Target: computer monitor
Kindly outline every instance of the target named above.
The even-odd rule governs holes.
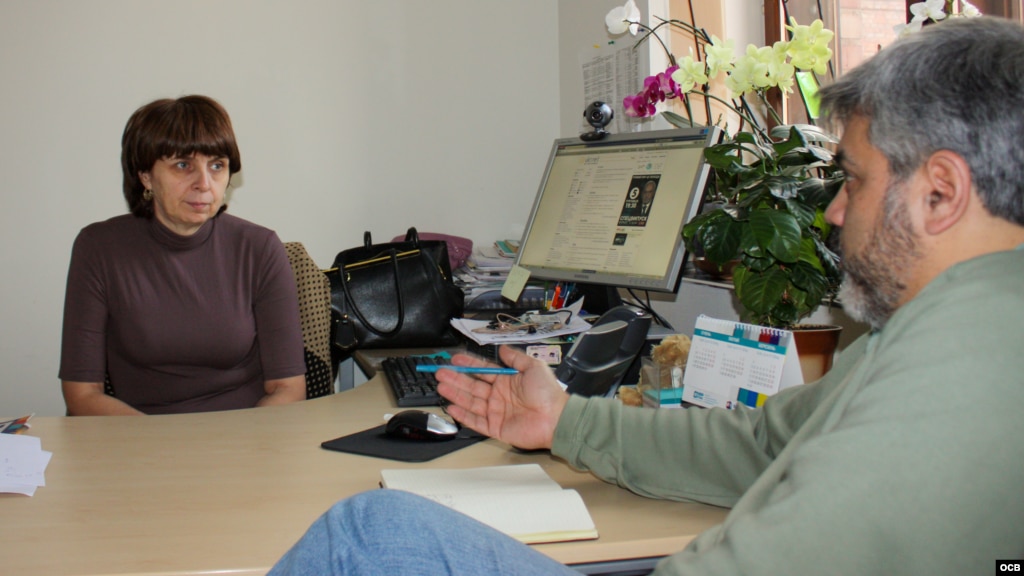
[[[709,171],[702,151],[720,140],[721,131],[713,126],[612,135],[598,141],[585,142],[576,137],[555,140],[516,258],[516,264],[530,271],[531,278],[668,292],[677,290],[686,255],[681,235],[684,224],[698,212]]]

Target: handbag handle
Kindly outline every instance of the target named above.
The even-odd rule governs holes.
[[[398,319],[394,328],[386,331],[373,326],[362,313],[350,293],[346,278],[346,264],[342,263],[338,268],[338,276],[345,298],[354,314],[366,328],[375,334],[383,338],[391,337],[399,332],[404,325],[405,313],[404,299],[401,289],[399,278],[398,257],[399,255],[395,249],[390,248],[387,256],[381,257],[391,259],[397,301]],[[406,241],[413,242],[415,246],[419,248],[419,240],[418,233],[415,227],[411,227],[407,230]],[[364,248],[372,249],[372,235],[368,229],[364,234]],[[403,257],[410,252],[402,252]],[[415,249],[415,253],[420,252]]]
[[[394,248],[388,250],[393,269],[393,275],[398,305],[398,319],[395,327],[391,330],[386,331],[379,329],[371,324],[360,311],[355,301],[350,295],[344,266],[339,267],[339,279],[346,300],[349,304],[352,311],[366,328],[379,336],[385,338],[397,334],[401,329],[404,323],[405,314],[404,299],[401,290],[399,279],[398,256]],[[370,233],[366,232],[364,236],[364,241],[369,242]]]
[[[414,227],[410,227],[407,231],[405,238],[405,241],[414,243],[418,248],[419,244],[418,230]],[[372,239],[371,232],[367,230],[368,231],[364,231],[364,247],[368,249],[372,247]]]

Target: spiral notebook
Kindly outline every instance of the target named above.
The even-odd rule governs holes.
[[[732,409],[740,406],[759,407],[766,398],[786,388],[802,384],[803,377],[793,336],[790,331],[713,318],[702,315],[697,318],[684,377],[683,401],[706,407],[721,407]]]

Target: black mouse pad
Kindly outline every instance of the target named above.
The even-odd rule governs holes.
[[[487,438],[467,428],[463,428],[453,439],[436,441],[410,440],[388,436],[385,432],[386,424],[332,440],[321,443],[322,448],[330,450],[407,462],[425,462],[469,446]]]

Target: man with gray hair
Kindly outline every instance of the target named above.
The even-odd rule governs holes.
[[[998,559],[1024,559],[1024,448],[1024,359],[1018,339],[1024,323],[1024,31],[1017,23],[984,17],[941,22],[896,43],[821,92],[823,106],[843,127],[837,158],[848,178],[825,216],[840,228],[844,272],[843,305],[873,328],[839,355],[832,370],[818,382],[782,391],[755,409],[666,411],[626,407],[609,399],[565,395],[546,365],[508,347],[501,349],[501,361],[521,372],[514,376],[476,376],[439,370],[439,392],[452,402],[447,411],[465,425],[522,449],[549,449],[572,465],[647,497],[704,502],[732,508],[726,519],[659,564],[655,574],[921,574],[938,575],[991,574]],[[357,574],[385,570],[391,574],[574,574],[545,556],[459,514],[408,494],[380,489],[336,504],[277,565],[272,574]],[[483,365],[484,361],[460,354],[454,364]]]

